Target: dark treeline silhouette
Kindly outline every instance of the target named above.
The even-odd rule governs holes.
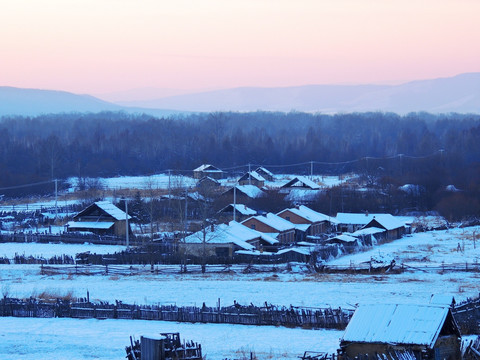
[[[414,113],[403,116],[391,113],[362,113],[327,115],[295,112],[285,113],[262,112],[244,113],[231,112],[187,115],[174,118],[157,118],[147,115],[105,112],[94,114],[54,114],[35,117],[3,117],[0,121],[0,188],[70,177],[96,177],[150,174],[169,169],[190,170],[206,162],[225,168],[248,164],[288,164],[312,161],[331,163],[314,165],[314,172],[328,174],[356,171],[378,185],[393,185],[415,184],[423,186],[423,191],[435,193],[442,187],[451,184],[468,193],[469,198],[478,199],[480,172],[480,115],[464,114],[433,115],[426,113]],[[272,167],[273,172],[294,172],[308,174],[311,166],[296,167]],[[36,187],[1,192],[7,195],[15,195],[39,191]],[[424,204],[427,209],[439,204],[434,204]],[[456,199],[467,195],[457,192]]]

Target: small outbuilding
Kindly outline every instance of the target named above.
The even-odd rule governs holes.
[[[461,358],[461,338],[460,333],[449,306],[435,305],[395,304],[374,304],[360,306],[355,312],[346,329],[340,344],[339,359],[378,359],[445,360],[457,360]]]
[[[193,175],[194,179],[201,179],[204,177],[209,177],[215,179],[219,179],[223,178],[223,171],[220,169],[210,164],[204,164],[200,166],[193,170]]]

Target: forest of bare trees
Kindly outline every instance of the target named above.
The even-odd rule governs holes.
[[[420,185],[425,194],[422,209],[441,208],[456,202],[465,209],[464,200],[468,199],[468,208],[478,212],[480,193],[480,116],[460,114],[435,115],[424,113],[414,113],[402,116],[391,113],[362,113],[329,115],[294,112],[286,113],[261,112],[245,113],[234,112],[185,115],[177,118],[155,118],[151,116],[108,112],[93,114],[55,114],[36,117],[4,117],[0,121],[0,188],[55,179],[97,177],[124,175],[147,175],[172,169],[178,173],[190,174],[192,169],[203,163],[211,163],[221,168],[228,168],[248,164],[276,165],[269,168],[275,172],[308,173],[310,166],[291,167],[286,165],[315,161],[314,172],[318,174],[336,174],[354,171],[384,190],[406,184]],[[27,188],[1,191],[7,196],[17,196],[42,189]],[[452,183],[463,192],[448,195],[448,201],[440,191]],[[391,196],[381,201],[396,201]]]

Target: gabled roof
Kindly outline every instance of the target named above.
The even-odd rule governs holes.
[[[405,227],[405,223],[397,219],[393,216],[389,214],[380,214],[375,216],[374,217],[374,218],[367,223],[366,226],[368,226],[371,222],[375,221],[380,225],[387,230],[392,230],[400,228]]]
[[[247,227],[235,221],[231,221],[229,224],[232,232],[236,234],[237,237],[248,239],[245,241],[251,240],[256,238],[260,238],[271,245],[279,243],[279,241],[273,237],[265,233],[263,233]]]
[[[89,213],[94,207],[98,207],[101,210],[108,215],[112,217],[116,220],[125,220],[126,218],[126,213],[120,209],[112,203],[108,201],[99,201],[90,205],[86,208],[78,213],[78,214],[73,217],[77,218]],[[130,215],[128,215],[128,219],[132,219]]]
[[[206,231],[205,242],[208,244],[234,244],[245,250],[251,250],[255,248],[254,246],[246,242],[246,239],[240,237],[231,229],[229,225],[224,224],[214,225],[216,226],[206,228],[205,231]],[[195,233],[190,235],[185,238],[185,243],[203,243],[203,231],[199,231]],[[256,237],[252,237],[253,240]]]
[[[264,178],[259,174],[255,171],[250,171],[252,172],[248,172],[241,176],[239,180],[237,181],[247,180],[250,178],[258,181],[262,181],[264,182],[267,180]]]
[[[301,176],[296,176],[296,177],[289,181],[281,187],[283,188],[298,187],[309,188],[315,190],[321,189],[320,188],[320,186],[314,182],[305,177]]]
[[[382,214],[375,214],[353,213],[337,213],[336,219],[338,224],[364,225],[368,224],[375,216],[384,215]]]
[[[264,196],[265,194],[262,190],[257,187],[253,185],[239,185],[235,186],[236,190],[250,198],[258,198]],[[232,187],[231,189],[227,190],[226,192],[234,191]]]
[[[333,242],[334,240],[338,240],[342,242],[351,243],[355,242],[357,239],[357,238],[346,234],[342,234],[333,237],[326,240],[326,242]]]
[[[332,218],[327,215],[317,212],[303,205],[300,205],[300,206],[292,208],[286,209],[278,213],[277,215],[282,213],[287,210],[296,215],[313,223],[325,221],[331,221]]]
[[[202,165],[193,170],[193,171],[200,172],[200,171],[205,172],[223,172],[223,171],[216,167],[210,164],[202,164]]]
[[[254,216],[249,218],[242,222],[242,224],[253,218],[260,222],[261,222],[270,227],[281,232],[295,229],[295,224],[292,223],[282,218],[275,214],[271,213],[268,213],[264,216]]]
[[[230,204],[228,205],[219,211],[220,212],[224,212],[231,211],[233,212],[234,207],[236,211],[242,215],[247,216],[255,215],[258,212],[250,208],[243,204]]]
[[[364,228],[356,231],[350,234],[353,236],[372,235],[384,232],[387,230],[375,227],[371,227],[367,228]]]
[[[453,332],[459,334],[458,329],[448,307],[442,306],[403,304],[374,304],[360,306],[355,312],[347,327],[341,341],[348,342],[373,343],[408,344],[425,345],[432,349],[446,321],[450,322],[449,326]]]
[[[261,172],[259,171],[263,172],[268,175],[273,177],[274,176],[273,173],[266,169],[267,168],[262,167],[258,167],[255,171],[257,172]]]
[[[206,176],[202,177],[202,178],[198,180],[197,185],[198,185],[206,181],[208,181],[212,182],[216,184],[220,184],[221,183],[217,180],[213,178],[208,176]]]

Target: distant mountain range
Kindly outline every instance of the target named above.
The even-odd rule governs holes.
[[[403,113],[422,111],[434,113],[447,113],[451,112],[468,113],[480,113],[480,73],[466,73],[454,77],[414,81],[399,85],[312,85],[276,88],[245,87],[162,97],[157,99],[128,101],[113,103],[88,95],[78,95],[61,91],[26,89],[7,87],[0,87],[0,116],[14,114],[31,116],[43,113],[116,111],[125,111],[131,113],[146,113],[158,116],[165,116],[181,112],[240,111],[300,111],[330,113],[375,111]],[[132,90],[129,94],[132,100],[141,98],[140,94]]]

